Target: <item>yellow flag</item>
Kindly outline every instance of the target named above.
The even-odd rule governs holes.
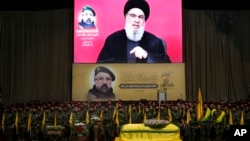
[[[160,116],[161,112],[160,114],[160,108],[158,108],[157,119],[160,120]]]
[[[101,110],[100,115],[100,119],[103,120],[103,110]]]
[[[27,125],[27,132],[29,132],[31,128],[31,112],[29,112],[28,120]]]
[[[119,113],[117,108],[116,111],[116,117],[115,115],[116,119],[115,117],[115,122],[117,125],[118,127],[119,125]]]
[[[46,119],[46,112],[44,110],[43,114],[42,123],[41,124],[41,128],[44,128]]]
[[[138,112],[140,115],[141,111],[141,106],[139,104],[138,108]]]
[[[73,115],[71,111],[70,113],[69,120],[69,124],[71,128],[73,125]]]
[[[230,108],[229,113],[229,125],[232,125],[233,123],[232,112]]]
[[[197,113],[196,114],[197,121],[200,121],[202,119],[203,113],[203,103],[201,90],[199,87],[198,91],[198,95],[196,109]]]
[[[89,122],[89,114],[87,109],[86,114],[86,118],[85,121],[87,125]]]
[[[131,125],[132,121],[132,112],[133,111],[129,110],[129,122]]]
[[[15,123],[16,131],[18,131],[18,111],[16,111]]]
[[[132,114],[131,116],[132,112],[131,114],[132,108],[130,103],[128,109],[129,119],[129,123],[132,123],[132,116],[131,118]]]
[[[118,104],[117,102],[115,108],[114,106],[113,117],[113,121],[116,115],[116,112],[118,108]]]
[[[128,113],[130,113],[132,109],[131,106],[131,104],[129,104],[128,111]]]
[[[172,122],[172,115],[170,107],[168,107],[168,118],[169,122]]]
[[[187,109],[186,117],[187,115],[186,120],[187,124],[189,124],[191,120],[191,117],[189,109]]]
[[[143,120],[145,123],[147,119],[146,112],[144,112],[144,116]]]
[[[244,111],[241,111],[240,121],[240,125],[244,125]]]
[[[113,116],[113,120],[114,120],[116,113],[116,107],[114,107]]]
[[[182,116],[183,118],[186,114],[186,109],[184,107],[182,110],[181,108]]]
[[[116,104],[116,108],[118,109],[118,101]]]
[[[4,132],[5,126],[5,110],[2,116],[1,127]]]
[[[57,124],[57,116],[55,112],[54,117],[54,126],[58,125]]]

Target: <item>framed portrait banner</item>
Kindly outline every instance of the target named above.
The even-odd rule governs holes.
[[[156,101],[165,99],[170,100],[182,99],[186,99],[185,86],[185,78],[184,63],[178,63],[174,64],[168,63],[142,64],[117,64],[73,64],[72,81],[72,101],[83,101],[88,100],[90,92],[93,99],[93,101],[112,100],[138,100],[143,99],[152,100]],[[163,89],[167,89],[167,94],[161,91],[159,91]],[[99,91],[104,90],[104,92],[95,93],[99,87]],[[107,93],[108,90],[111,93]]]

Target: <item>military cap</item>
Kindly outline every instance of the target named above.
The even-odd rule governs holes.
[[[96,75],[100,72],[108,73],[111,77],[113,82],[115,80],[115,76],[113,72],[109,69],[103,66],[100,66],[96,68],[95,71],[95,75]]]

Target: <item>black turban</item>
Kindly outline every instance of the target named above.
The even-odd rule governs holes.
[[[146,0],[128,0],[125,5],[124,8],[124,15],[126,15],[129,10],[133,8],[137,8],[141,9],[144,13],[145,17],[145,22],[148,18],[150,13],[150,9],[149,5]]]

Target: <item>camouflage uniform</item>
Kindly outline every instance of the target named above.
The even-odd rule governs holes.
[[[38,133],[37,129],[38,127],[37,126],[39,123],[37,119],[38,115],[37,116],[37,111],[35,107],[32,107],[30,112],[31,114],[31,125],[29,126],[31,126],[28,134],[29,134],[31,139],[33,140],[37,140],[37,133]]]
[[[87,126],[89,131],[88,140],[89,141],[94,141],[95,139],[94,128],[94,124],[91,120],[91,118],[95,116],[99,116],[99,113],[97,113],[95,106],[90,106],[89,111],[88,109],[89,117],[89,122]]]
[[[201,133],[203,137],[208,138],[209,136],[210,131],[210,127],[212,123],[212,111],[215,109],[210,109],[209,107],[205,106],[204,105],[203,112],[203,118],[199,121],[201,128]]]
[[[141,118],[144,123],[144,117],[147,119],[153,119],[154,118],[154,114],[153,111],[148,108],[148,106],[145,106],[145,108],[144,112],[141,113]]]
[[[225,113],[226,112],[222,111],[221,106],[220,104],[217,104],[217,106],[216,110],[212,113],[213,115],[212,114],[213,120],[213,122],[212,127],[213,125],[215,126],[216,134],[216,138],[221,139],[223,133],[226,126]]]
[[[10,108],[10,109],[6,111],[5,116],[5,129],[4,133],[6,138],[4,139],[9,140],[17,140],[17,136],[15,126],[14,127],[16,113],[17,109],[14,107]]]
[[[169,116],[168,117],[168,112],[165,106],[163,105],[161,105],[160,108],[160,119],[168,120]]]
[[[141,123],[142,122],[140,117],[140,113],[138,112],[136,106],[135,108],[135,104],[132,108],[131,113],[131,123]]]
[[[181,126],[182,115],[182,111],[180,110],[178,106],[175,106],[171,113],[172,115],[172,122],[179,127]]]
[[[71,126],[70,121],[70,115],[72,114],[72,110],[71,107],[65,107],[64,110],[65,116],[66,116],[64,120],[65,120],[65,128],[63,134],[64,132],[64,137],[66,140],[70,140],[71,135],[72,133],[71,129],[73,126],[74,121],[72,119],[72,123],[73,122]]]
[[[188,124],[189,128],[189,131],[190,139],[193,140],[195,136],[195,130],[197,126],[196,115],[196,111],[194,111],[192,107],[189,107],[190,117],[191,118],[189,122],[189,126]]]
[[[238,125],[240,120],[240,110],[237,110],[234,106],[232,109],[232,112],[233,124]]]
[[[116,136],[119,136],[120,130],[123,125],[128,123],[128,116],[127,112],[124,108],[123,105],[119,105],[118,111],[116,115],[115,116],[116,134],[115,132]],[[116,122],[116,120],[118,117],[118,121],[119,123]]]
[[[19,138],[20,140],[24,140],[27,135],[27,128],[28,114],[28,108],[26,112],[25,108],[24,110],[19,110],[19,119],[18,123],[19,125],[18,129],[19,127],[18,132]]]
[[[118,114],[119,118],[118,116],[119,122],[119,126],[121,127],[123,125],[128,123],[128,115],[125,109],[123,108],[125,107],[119,107],[118,112]]]
[[[245,124],[246,125],[250,125],[250,114],[249,107],[246,107],[244,114]],[[248,106],[250,106],[249,104]]]
[[[65,128],[66,125],[68,121],[67,119],[67,115],[63,109],[61,108],[63,107],[58,107],[58,110],[56,114],[57,114],[56,118],[57,116],[57,125],[59,125]],[[65,138],[65,130],[62,130],[61,136],[59,136],[58,140],[63,140],[61,139]]]
[[[85,120],[83,116],[84,116],[84,114],[82,110],[81,111],[81,107],[77,106],[73,108],[73,115],[74,123],[84,122]]]
[[[103,112],[102,128],[103,134],[103,141],[113,141],[113,137],[114,139],[113,135],[114,131],[113,133],[114,128],[113,121],[113,111],[107,107],[106,106]]]

